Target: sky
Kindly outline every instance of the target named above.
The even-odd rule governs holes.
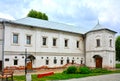
[[[84,31],[88,31],[95,27],[98,22],[98,20],[100,24],[108,28],[118,32],[117,34],[120,34],[120,0],[1,0],[0,3],[1,7],[0,8],[0,18],[4,18],[12,20],[20,19],[26,17],[26,16],[31,9],[32,9],[43,12],[44,14],[45,12],[49,19],[49,21],[60,22],[58,23],[63,23],[76,26],[83,30]]]

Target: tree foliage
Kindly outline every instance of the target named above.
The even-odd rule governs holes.
[[[120,61],[120,36],[118,36],[115,43],[116,55],[116,60]]]
[[[31,9],[27,15],[27,17],[31,17],[40,19],[47,20],[48,20],[48,16],[44,13],[37,11],[32,9],[32,11]]]

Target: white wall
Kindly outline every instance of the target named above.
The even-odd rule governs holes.
[[[103,65],[103,67],[114,68],[115,66],[115,36],[114,38],[115,34],[115,33],[112,32],[107,30],[99,30],[101,31],[91,32],[87,33],[86,38],[86,65],[90,67],[95,67],[95,61],[93,57],[95,55],[100,55],[103,59],[102,67]],[[101,45],[99,48],[98,46],[97,48],[96,39],[100,39],[100,45]],[[112,39],[112,45],[110,48],[110,44],[109,40]]]
[[[34,55],[36,58],[35,63],[32,65],[38,67],[45,64],[42,64],[45,62],[39,62],[43,60],[38,59],[41,57],[39,56],[47,57],[47,56],[51,58],[50,60],[51,60],[50,66],[52,67],[53,66],[60,66],[59,62],[57,65],[53,65],[52,62],[54,56],[56,56],[58,60],[63,56],[64,57],[66,56],[71,57],[73,56],[81,58],[81,55],[83,59],[84,55],[84,41],[82,35],[78,34],[71,33],[59,31],[52,30],[48,30],[39,28],[29,27],[17,25],[9,24],[6,25],[5,38],[5,58],[10,58],[10,61],[8,62],[6,62],[6,66],[9,65],[13,66],[13,61],[15,56],[18,56],[19,63],[17,64],[21,65],[25,65],[24,64],[23,60],[24,61],[21,57],[20,55],[24,53],[25,49],[27,48],[28,53]],[[12,40],[13,33],[18,33],[19,35],[19,44],[16,45],[12,43],[13,38]],[[28,46],[27,44],[26,46],[26,35],[31,35],[32,37],[32,44]],[[47,37],[47,46],[42,46],[42,38],[43,36]],[[52,46],[52,40],[53,38],[57,38],[57,46],[55,47]],[[68,39],[68,48],[65,48],[64,45],[64,39]],[[76,41],[80,41],[80,43],[79,48],[76,47]],[[42,54],[45,53],[46,55]],[[78,64],[77,60],[76,61]]]

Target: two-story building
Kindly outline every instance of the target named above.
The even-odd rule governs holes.
[[[28,17],[20,19],[12,21],[6,20],[1,20],[0,23],[0,64],[1,66],[3,62],[4,63],[4,67],[11,66],[24,66],[25,64],[25,48],[27,51],[27,57],[33,58],[33,60],[29,62],[31,63],[31,67],[35,68],[43,66],[53,67],[57,67],[62,66],[68,63],[84,64],[89,67],[109,68],[114,68],[115,66],[115,43],[114,45],[115,39],[115,31],[109,29],[102,26],[98,23],[93,29],[83,34],[81,30],[80,32],[80,26],[79,28],[69,25],[48,21],[32,18]]]

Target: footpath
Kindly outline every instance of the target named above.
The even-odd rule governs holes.
[[[82,78],[76,79],[62,80],[56,80],[59,81],[120,81],[120,73],[115,73],[117,74],[112,74],[104,75],[94,76]]]

